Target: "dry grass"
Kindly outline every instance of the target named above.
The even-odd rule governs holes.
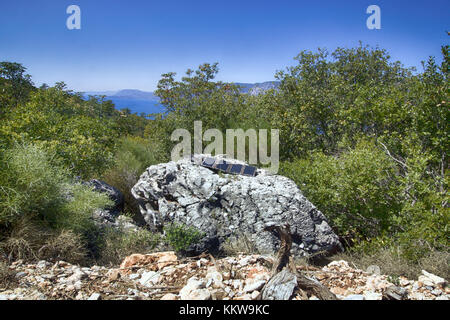
[[[80,236],[68,230],[63,230],[57,234],[50,237],[45,243],[38,251],[38,255],[39,259],[50,261],[57,261],[61,260],[66,261],[73,264],[83,264],[87,261],[86,254],[86,247],[84,242]]]
[[[228,238],[222,246],[222,253],[226,256],[234,256],[240,254],[257,254],[259,253],[257,249],[251,240],[244,234],[240,234],[237,236]]]
[[[28,260],[34,260],[38,259],[37,252],[45,239],[50,235],[44,230],[40,228],[34,223],[30,219],[22,218],[12,225],[8,233],[5,238],[0,244],[1,249],[7,254],[9,262],[19,259]]]
[[[140,230],[137,232],[121,232],[113,229],[105,231],[93,236],[92,248],[88,245],[87,240],[81,237],[80,235],[69,230],[52,230],[43,226],[36,221],[28,219],[21,219],[9,228],[0,243],[0,252],[4,252],[5,260],[12,262],[20,259],[32,263],[40,260],[44,260],[54,262],[61,260],[74,264],[84,265],[86,266],[94,263],[104,265],[116,265],[121,262],[125,256],[135,253],[147,253],[152,251],[160,241],[158,236],[146,230]]]
[[[64,230],[58,232],[50,230],[29,219],[25,218],[20,220],[12,226],[4,239],[0,244],[0,248],[5,252],[9,261],[14,261],[20,259],[27,261],[45,260],[52,261],[63,260],[72,263],[85,263],[85,246],[81,237],[70,231]]]
[[[0,290],[13,288],[17,282],[15,275],[15,273],[11,270],[9,268],[6,262],[0,261]]]
[[[450,260],[450,252],[431,250],[424,256],[415,263],[407,260],[391,250],[384,249],[372,254],[358,254],[346,252],[337,254],[329,258],[330,260],[346,260],[350,265],[359,269],[365,270],[371,265],[377,265],[380,269],[382,274],[388,275],[394,277],[403,276],[413,280],[417,279],[423,269],[446,279],[450,279],[450,268],[449,264]]]
[[[132,231],[126,232],[122,232],[115,230],[109,230],[104,234],[99,252],[99,257],[96,261],[96,265],[113,266],[118,265],[127,256],[136,253],[151,253],[159,243],[160,241],[159,235],[146,230],[140,230],[136,232]]]

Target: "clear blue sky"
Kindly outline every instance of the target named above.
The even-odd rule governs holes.
[[[446,31],[450,29],[450,0],[411,1],[395,0],[384,1],[322,0],[318,1],[210,0],[130,0],[126,1],[112,0],[0,0],[0,61],[16,61],[25,65],[37,85],[45,83],[52,85],[57,81],[65,81],[71,89],[79,91],[112,90],[131,88],[153,91],[162,73],[173,71],[181,75],[188,68],[194,68],[204,62],[219,62],[220,72],[217,80],[240,82],[259,82],[273,80],[276,71],[294,63],[293,58],[302,50],[314,50],[321,46],[331,50],[337,47],[353,47],[358,45],[358,41],[387,49],[395,60],[400,60],[407,66],[421,67],[419,62],[432,55],[440,58],[440,46],[450,43]],[[81,9],[81,30],[67,30],[66,25],[66,7],[76,3]],[[376,3],[381,9],[381,30],[369,30],[366,26],[366,7]]]

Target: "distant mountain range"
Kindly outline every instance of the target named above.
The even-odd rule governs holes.
[[[94,96],[105,96],[105,100],[111,100],[119,110],[125,108],[130,109],[132,113],[147,113],[145,114],[154,113],[159,113],[164,111],[164,107],[160,103],[159,98],[152,92],[143,91],[134,89],[122,89],[124,90],[112,91],[91,91],[82,93],[86,99],[91,95]],[[257,95],[267,90],[278,88],[280,82],[272,81],[260,83],[234,83],[241,87],[241,92],[250,94],[251,95]]]

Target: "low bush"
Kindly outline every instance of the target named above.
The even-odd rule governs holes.
[[[66,261],[73,264],[80,264],[84,265],[89,263],[89,258],[86,249],[86,242],[80,235],[68,230],[63,230],[56,233],[49,237],[40,248],[38,252],[38,257],[40,260],[55,261]]]
[[[27,261],[40,260],[54,261],[63,260],[72,263],[87,264],[88,260],[86,244],[81,235],[75,233],[69,230],[53,230],[46,226],[42,223],[28,218],[22,218],[12,224],[8,230],[3,233],[3,238],[0,244],[0,249],[7,253],[7,257],[10,262],[19,259]]]
[[[191,245],[198,243],[202,239],[204,235],[201,231],[198,230],[194,227],[187,226],[182,224],[173,223],[164,227],[165,240],[167,244],[171,246],[174,250],[180,253],[185,253]]]

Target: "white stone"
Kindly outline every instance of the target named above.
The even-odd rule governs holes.
[[[379,266],[375,265],[369,265],[371,266],[367,267],[366,272],[372,274],[380,275],[381,274],[381,270]]]
[[[443,293],[442,290],[438,289],[435,289],[431,291],[432,294],[436,296],[438,296],[442,294]]]
[[[236,279],[232,281],[232,285],[235,290],[237,290],[241,288],[242,288],[243,285],[241,280]]]
[[[332,267],[345,268],[349,268],[348,262],[344,260],[339,260],[337,261],[333,261],[326,266],[328,267]]]
[[[131,274],[127,277],[131,280],[135,280],[140,278],[141,276],[141,275],[137,273],[132,273],[134,274]]]
[[[78,269],[69,277],[68,277],[66,281],[69,283],[74,283],[83,279],[87,277],[87,274],[83,272],[79,269]]]
[[[422,293],[418,292],[414,292],[409,295],[409,299],[416,300],[425,300],[425,296]]]
[[[149,271],[143,273],[139,281],[140,284],[149,287],[153,286],[156,284],[160,282],[162,277],[161,276],[158,272],[153,271]]]
[[[262,289],[266,282],[265,280],[258,280],[248,279],[248,281],[246,281],[246,284],[243,290],[245,292],[251,292]]]
[[[223,278],[222,274],[217,271],[212,271],[208,272],[205,278],[207,282],[207,286],[206,284],[207,288],[209,286],[208,284],[210,284],[215,288],[222,288],[223,286]]]
[[[345,297],[344,300],[365,300],[364,296],[362,295],[349,295]]]
[[[87,299],[90,300],[99,300],[101,299],[101,295],[98,293],[94,293]]]
[[[166,294],[163,296],[162,296],[160,300],[177,300],[177,296],[175,294],[169,293],[167,294]]]
[[[444,287],[446,283],[446,281],[445,279],[430,273],[424,270],[422,270],[422,274],[430,280],[431,282],[432,283],[439,286]]]
[[[248,265],[252,258],[251,256],[246,256],[248,257],[243,257],[243,258],[239,260],[239,265],[243,267],[244,266]]]
[[[382,300],[382,295],[381,293],[373,292],[366,292],[368,291],[364,292],[364,296],[365,300]]]
[[[42,260],[38,262],[36,266],[38,268],[43,269],[52,264],[50,264],[50,263],[44,260]]]
[[[407,286],[413,282],[407,279],[401,278],[400,278],[399,282],[400,286],[404,286],[403,287]]]
[[[207,300],[211,299],[211,294],[209,290],[208,289],[204,289],[205,285],[203,281],[199,280],[197,277],[193,277],[188,280],[188,281],[186,285],[181,289],[179,293],[181,301],[182,300]]]
[[[435,285],[432,280],[427,277],[428,276],[421,275],[420,277],[419,275],[418,282],[421,282],[423,286],[427,286],[432,287]]]
[[[84,298],[84,296],[82,292],[78,292],[77,296],[74,298],[77,300],[83,300]]]

